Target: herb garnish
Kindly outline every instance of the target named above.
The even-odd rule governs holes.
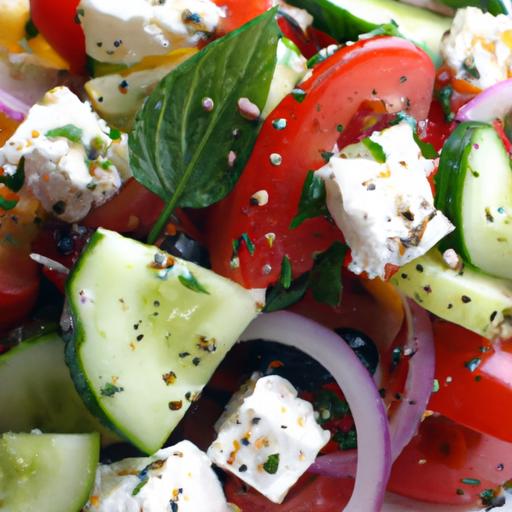
[[[22,157],[19,162],[16,170],[14,174],[6,174],[0,175],[0,184],[5,185],[9,189],[14,192],[18,192],[22,187],[24,183],[25,177],[25,157]]]
[[[193,273],[190,272],[185,275],[178,275],[178,279],[182,285],[194,292],[206,294],[210,294],[208,290],[197,280]]]
[[[46,132],[45,136],[49,138],[54,138],[61,137],[66,138],[71,141],[77,143],[81,142],[83,130],[75,125],[71,124],[66,125],[50,130]]]
[[[266,472],[270,474],[274,474],[277,473],[279,466],[280,458],[279,453],[275,453],[277,454],[272,454],[268,457],[266,462],[263,464],[263,468]]]
[[[279,29],[275,19],[276,9],[271,9],[239,29],[212,43],[179,66],[163,79],[147,100],[137,116],[134,128],[129,137],[130,163],[136,179],[167,202],[165,209],[149,235],[148,242],[153,243],[172,212],[177,206],[198,208],[209,206],[226,196],[233,187],[245,165],[256,139],[261,123],[244,119],[237,109],[239,98],[249,98],[261,111],[265,104],[276,64]],[[202,105],[204,96],[210,97],[216,106],[208,112]],[[238,137],[232,136],[236,128]]]
[[[117,386],[111,383],[107,383],[102,389],[101,387],[100,394],[103,396],[107,397],[111,397],[115,395],[117,393],[124,391],[124,388],[120,387]]]
[[[381,163],[385,163],[387,158],[385,153],[381,145],[375,142],[368,137],[362,140],[361,143],[367,148],[371,155],[375,160],[376,162]]]
[[[326,195],[325,184],[323,180],[315,175],[314,171],[308,171],[304,184],[298,208],[298,213],[293,219],[290,225],[290,229],[294,229],[301,225],[305,220],[321,216],[329,217],[329,212],[326,203]]]

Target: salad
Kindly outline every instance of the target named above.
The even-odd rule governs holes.
[[[499,0],[0,0],[0,512],[380,512],[473,512],[512,509],[512,134],[512,4]]]

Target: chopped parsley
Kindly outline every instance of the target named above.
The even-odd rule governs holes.
[[[178,279],[182,285],[194,292],[198,293],[209,294],[209,292],[196,278],[193,273],[189,272],[188,274],[184,275],[178,275]]]
[[[102,389],[101,387],[100,394],[103,396],[107,397],[111,397],[115,395],[117,393],[124,391],[124,388],[115,385],[111,383],[107,383]]]
[[[71,124],[66,125],[50,130],[44,135],[49,138],[54,138],[61,137],[66,138],[71,141],[77,143],[81,142],[83,130],[75,125]]]
[[[263,468],[267,473],[272,474],[276,474],[278,470],[280,457],[278,453],[274,454],[272,454],[268,457],[266,462],[263,464]]]

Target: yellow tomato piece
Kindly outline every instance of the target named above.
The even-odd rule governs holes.
[[[0,147],[2,147],[5,143],[14,133],[16,129],[19,125],[19,122],[14,121],[1,112],[0,113]]]
[[[134,72],[157,68],[161,66],[165,66],[179,62],[180,63],[198,52],[197,48],[181,48],[170,52],[169,54],[160,56],[149,56],[145,57],[138,63],[122,71],[120,74],[126,76]]]
[[[49,44],[43,36],[40,34],[29,40],[28,44],[34,54],[42,60],[47,67],[58,69],[69,69],[69,65]]]
[[[30,15],[30,11],[29,0],[0,0],[0,45],[7,48],[12,51],[18,51],[19,47],[18,43],[25,35],[25,26],[29,19]]]

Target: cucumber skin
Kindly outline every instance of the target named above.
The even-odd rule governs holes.
[[[103,425],[111,430],[121,438],[130,441],[127,437],[108,416],[101,407],[95,395],[91,390],[92,386],[87,378],[82,366],[79,355],[79,350],[80,346],[85,340],[85,335],[81,324],[78,320],[78,314],[75,308],[73,301],[69,300],[69,307],[73,325],[72,334],[66,339],[65,356],[66,363],[70,370],[71,377],[77,391],[82,398],[87,408]],[[66,284],[66,293],[67,297],[71,296],[71,290],[73,279],[79,273],[86,258],[80,258],[70,274]],[[89,254],[94,248],[105,236],[97,231],[91,237],[89,242],[82,252]]]
[[[503,1],[499,0],[489,0],[485,2],[481,0],[440,0],[440,2],[448,6],[456,9],[471,6],[477,7],[482,9],[483,5],[487,4],[486,10],[495,16],[501,14],[509,14],[510,12],[506,5]]]
[[[458,226],[463,226],[462,211],[463,189],[466,176],[469,167],[468,161],[472,148],[472,141],[475,131],[482,128],[491,128],[488,124],[475,121],[460,124],[446,141],[441,154],[438,171],[434,178],[436,187],[435,200],[435,207],[443,212],[456,228],[456,229],[441,241],[439,245],[442,251],[452,248],[469,264],[476,269],[465,243],[463,231]]]

